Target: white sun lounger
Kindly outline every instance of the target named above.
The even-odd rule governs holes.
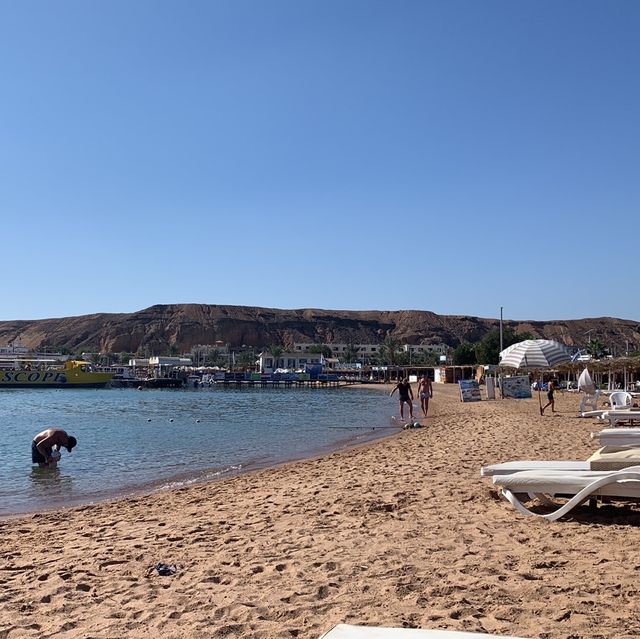
[[[517,637],[500,635],[451,631],[381,627],[339,624],[320,637],[320,639],[473,639],[518,639]]]
[[[585,411],[581,413],[581,417],[587,418],[589,417],[602,418],[605,413],[614,412],[616,409],[611,408],[604,408],[602,409],[593,410],[589,411]],[[619,412],[633,412],[638,413],[638,418],[640,421],[640,408],[636,407],[620,409],[616,410]]]
[[[583,418],[589,418],[593,417],[594,418],[599,417],[607,411],[607,409],[598,409],[596,410],[584,411],[579,415]]]
[[[605,446],[640,446],[640,428],[608,428],[600,431],[591,433],[591,438],[599,441],[600,445]]]
[[[482,466],[480,473],[482,477],[492,477],[498,475],[505,475],[523,471],[543,470],[572,471],[590,470],[590,463],[587,461],[558,461],[536,460],[524,460],[520,461],[512,461]],[[638,441],[640,443],[640,437]]]
[[[493,483],[501,488],[501,494],[522,514],[538,516],[550,520],[555,520],[563,516],[582,503],[592,497],[599,496],[640,499],[640,466],[634,466],[616,471],[572,471],[538,470],[516,472],[510,475],[497,475],[493,477]],[[539,514],[529,510],[519,496],[528,494],[529,500],[536,498],[546,505],[558,505],[553,502],[554,496],[566,496],[571,498],[553,512],[548,514]]]
[[[531,471],[564,471],[568,472],[585,471],[611,471],[640,465],[640,429],[636,429],[639,433],[631,444],[621,445],[608,444],[595,451],[586,461],[561,461],[536,460],[512,461],[483,466],[480,473],[482,477],[494,477],[500,475],[510,475],[518,472]],[[614,435],[625,429],[611,429]]]
[[[619,423],[627,423],[632,424],[636,422],[640,423],[640,410],[624,409],[620,409],[616,410],[609,410],[604,412],[598,419],[609,422],[610,426],[614,427]]]

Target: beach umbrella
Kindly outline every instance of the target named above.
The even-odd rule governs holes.
[[[573,359],[573,355],[569,348],[562,344],[553,340],[536,339],[538,340],[525,340],[515,344],[500,352],[500,366],[510,367],[518,369],[543,370],[551,368],[559,364]],[[543,414],[542,402],[540,392],[542,382],[538,381],[538,394],[540,413]]]
[[[537,340],[526,340],[515,344],[507,348],[500,352],[500,366],[504,366],[519,369],[549,369],[561,363],[572,360],[573,355],[567,346],[553,340],[535,339]]]

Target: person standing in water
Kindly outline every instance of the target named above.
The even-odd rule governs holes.
[[[397,389],[399,393],[400,411],[400,415],[401,419],[404,419],[404,404],[407,403],[408,405],[411,419],[414,419],[413,408],[413,394],[411,386],[407,378],[402,379],[404,380],[399,381],[390,393],[390,398]]]
[[[59,451],[61,447],[65,447],[70,453],[77,443],[76,438],[66,433],[63,429],[55,428],[50,428],[41,432],[34,437],[31,448],[32,454],[32,463],[37,464],[41,468],[55,468],[59,455]]]
[[[427,416],[429,405],[429,399],[433,397],[433,390],[431,381],[427,374],[422,376],[418,388],[418,393],[420,400],[422,412],[425,419]]]

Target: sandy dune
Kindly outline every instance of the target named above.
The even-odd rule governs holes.
[[[545,639],[630,638],[640,636],[640,610],[637,604],[640,585],[640,511],[629,507],[607,506],[595,513],[584,510],[555,524],[519,515],[479,477],[480,465],[510,459],[585,459],[595,448],[588,435],[596,423],[577,418],[578,397],[558,394],[559,416],[539,417],[537,399],[460,404],[456,387],[436,385],[429,426],[360,448],[177,491],[15,519],[0,523],[0,638],[145,637],[316,638],[338,622],[478,631]],[[178,568],[173,576],[160,576],[154,567],[161,562]]]

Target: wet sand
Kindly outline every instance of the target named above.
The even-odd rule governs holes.
[[[0,521],[0,638],[161,637],[292,638],[315,639],[339,622],[474,631],[543,639],[628,638],[640,636],[640,614],[637,605],[640,564],[640,509],[626,506],[606,506],[552,523],[520,515],[479,476],[480,465],[513,459],[585,459],[597,448],[588,437],[598,424],[577,417],[578,396],[557,393],[558,416],[539,416],[538,398],[460,404],[456,386],[435,385],[432,412],[425,428],[399,432],[397,436],[338,453],[180,490]],[[176,567],[175,575],[161,576],[155,568],[160,563]]]

